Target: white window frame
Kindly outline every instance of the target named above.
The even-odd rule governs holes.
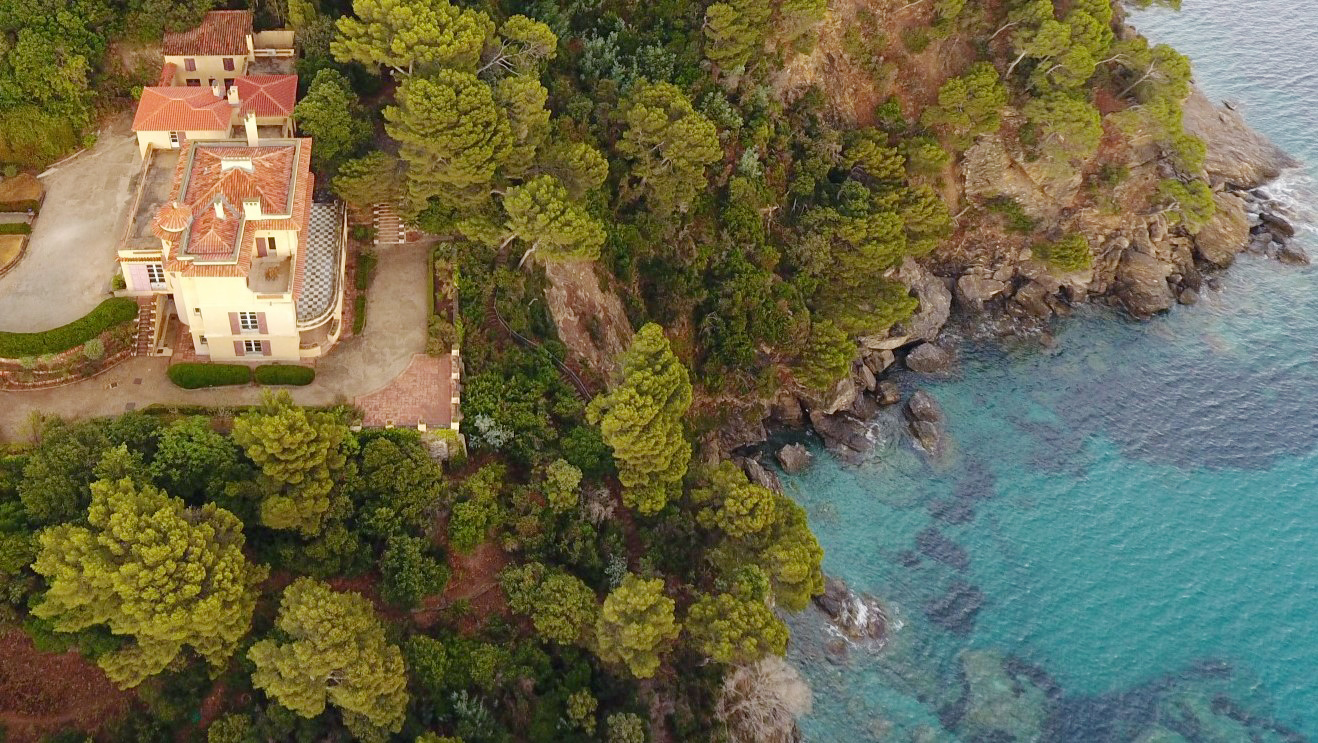
[[[242,340],[244,352],[244,355],[253,354],[259,355],[263,354],[263,341],[257,340],[249,340]]]
[[[260,330],[258,313],[253,311],[241,311],[237,313],[239,329],[241,333],[258,333]]]
[[[153,264],[147,264],[147,269],[148,283],[152,289],[161,289],[165,288],[166,284],[164,269],[162,264]]]

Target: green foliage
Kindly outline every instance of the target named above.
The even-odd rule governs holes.
[[[412,214],[419,213],[433,196],[449,207],[468,206],[478,203],[487,196],[497,169],[507,156],[513,143],[508,116],[497,106],[492,89],[472,73],[446,69],[427,77],[408,77],[397,91],[397,106],[385,107],[386,132],[400,144],[399,156],[406,165],[406,207]]]
[[[1062,270],[1070,272],[1088,270],[1093,264],[1093,256],[1088,240],[1084,235],[1077,233],[1072,233],[1057,241],[1040,243],[1033,246],[1034,255],[1046,262]]]
[[[938,173],[947,165],[951,158],[950,154],[939,145],[936,139],[926,136],[916,136],[903,140],[901,149],[906,158],[906,166],[908,173],[912,176],[926,176]]]
[[[381,596],[390,603],[406,608],[415,608],[424,597],[441,594],[447,585],[450,575],[447,565],[432,556],[426,540],[401,534],[390,537],[380,560],[381,584]]]
[[[437,639],[423,635],[413,635],[408,639],[404,648],[407,669],[421,690],[433,697],[438,697],[447,687],[446,679],[450,662],[444,643]]]
[[[765,597],[742,590],[729,593],[702,595],[690,607],[684,625],[697,651],[719,663],[748,663],[770,654],[781,655],[785,652],[789,635],[788,629],[766,602]]]
[[[597,148],[583,142],[572,142],[552,141],[545,147],[539,164],[539,168],[552,175],[566,188],[572,199],[580,199],[601,187],[608,175],[608,162]]]
[[[235,478],[239,472],[238,449],[228,438],[213,429],[205,417],[193,416],[176,420],[162,431],[157,449],[149,468],[152,479],[167,492],[190,502],[198,502],[204,495],[221,492],[224,482]]]
[[[1049,160],[1065,163],[1071,160],[1085,160],[1096,153],[1103,135],[1103,128],[1099,111],[1087,100],[1056,91],[1031,100],[1022,108],[1026,118],[1039,129],[1040,139],[1037,146],[1040,152]]]
[[[587,643],[589,629],[594,626],[599,610],[595,593],[579,579],[565,571],[546,568],[542,563],[534,562],[505,569],[500,576],[500,583],[509,606],[515,612],[529,616],[537,632],[546,639],[557,643],[583,645]]]
[[[0,331],[0,358],[13,359],[29,356],[59,353],[78,346],[108,330],[136,320],[138,309],[136,301],[129,298],[111,298],[102,302],[86,315],[65,325],[50,330],[33,333],[23,333]]]
[[[743,472],[734,463],[725,461],[708,473],[706,486],[692,490],[691,500],[701,508],[697,513],[698,522],[705,528],[717,528],[733,539],[743,539],[764,533],[772,526],[776,519],[777,496],[772,491],[764,487],[750,483]]]
[[[258,585],[266,576],[266,568],[251,565],[243,554],[244,538],[239,520],[230,513],[211,504],[193,510],[154,487],[123,479],[93,482],[86,526],[67,524],[50,528],[40,534],[41,551],[32,568],[51,585],[42,602],[33,609],[34,616],[52,620],[57,632],[74,632],[102,624],[115,634],[132,637],[132,643],[99,657],[98,663],[120,687],[132,687],[164,669],[188,645],[215,669],[222,669],[250,625]]]
[[[1216,206],[1211,189],[1202,179],[1194,179],[1187,182],[1168,178],[1158,184],[1158,201],[1167,207],[1174,221],[1180,222],[1191,234],[1195,234],[1216,214]]]
[[[316,375],[314,367],[291,364],[270,364],[256,367],[254,371],[254,376],[257,383],[265,385],[278,385],[305,386],[314,381]]]
[[[383,65],[408,74],[450,68],[474,72],[485,44],[494,34],[494,23],[485,13],[452,5],[446,0],[353,0],[353,16],[343,16],[337,20],[338,37],[329,45],[334,57],[341,62],[358,62],[371,68]]]
[[[185,389],[193,389],[250,384],[252,377],[252,369],[246,365],[228,364],[183,362],[170,365],[166,374],[174,384]]]
[[[795,373],[796,378],[811,389],[821,392],[828,392],[839,381],[849,374],[857,353],[856,344],[850,336],[828,320],[818,320],[812,324],[810,337],[800,356],[798,369]]]
[[[577,204],[572,203],[566,189],[553,176],[542,175],[509,189],[502,203],[507,215],[506,228],[509,234],[528,244],[527,254],[539,250],[541,256],[551,260],[595,260],[606,237],[602,225]]]
[[[333,172],[347,158],[351,156],[370,140],[373,132],[370,122],[363,114],[348,79],[336,69],[326,68],[317,72],[307,92],[296,105],[293,114],[301,133],[314,139],[312,151],[313,164],[317,171],[324,173]]]
[[[0,235],[15,235],[17,234],[26,235],[31,233],[31,225],[23,222],[17,223],[0,223]]]
[[[349,431],[334,413],[312,411],[294,406],[286,392],[275,395],[266,393],[261,410],[242,415],[234,421],[232,438],[261,470],[262,500],[260,506],[261,522],[270,528],[296,530],[307,536],[319,534],[330,505],[330,496],[335,480],[346,464],[345,442]]]
[[[253,644],[247,656],[255,666],[251,683],[300,716],[315,717],[324,712],[327,703],[335,705],[347,716],[356,716],[370,723],[367,727],[396,733],[401,729],[408,700],[405,671],[401,650],[386,640],[384,628],[369,602],[358,594],[336,592],[322,582],[300,577],[284,590],[276,623],[279,639],[265,639]]]
[[[1000,196],[991,200],[985,205],[989,211],[1002,215],[1008,229],[1021,234],[1027,234],[1033,231],[1037,225],[1036,221],[1025,213],[1018,201],[1006,196]]]
[[[769,19],[772,13],[772,6],[765,0],[731,0],[711,4],[706,8],[704,25],[705,45],[705,56],[721,70],[731,72],[746,67],[757,54],[762,52]]]
[[[924,125],[944,130],[950,142],[960,149],[967,147],[978,134],[996,132],[1001,123],[1001,111],[1007,103],[1007,90],[1001,81],[995,68],[989,63],[981,62],[972,65],[964,75],[948,80],[939,90],[938,105],[927,109],[922,118]]]
[[[567,701],[567,716],[574,726],[588,734],[594,734],[596,726],[595,714],[598,708],[598,700],[587,689],[580,689],[570,694]]]
[[[100,465],[106,452],[117,446],[124,445],[133,452],[154,450],[158,428],[154,421],[140,414],[127,414],[116,419],[100,420],[74,425],[66,425],[57,421],[43,421],[35,432],[41,438],[41,445],[22,465],[22,474],[17,490],[26,518],[35,525],[46,525],[75,520],[88,505],[90,498],[89,484],[105,475]],[[122,462],[122,457],[111,458]]]
[[[638,715],[631,713],[615,713],[608,716],[606,724],[607,730],[607,743],[645,743],[647,738],[645,721]]]
[[[679,631],[674,614],[674,601],[664,595],[664,582],[660,579],[645,579],[629,573],[605,600],[595,626],[598,654],[603,661],[624,666],[635,678],[652,678],[658,670],[664,650],[677,636]]]
[[[623,502],[645,516],[655,514],[665,506],[671,492],[685,475],[692,450],[684,435],[682,417],[692,402],[692,387],[686,370],[673,353],[661,327],[652,323],[640,328],[622,359],[622,378],[613,390],[594,399],[587,408],[588,421],[599,425],[604,440],[612,449],[624,489]]]
[[[579,505],[582,470],[563,459],[557,459],[547,466],[544,478],[544,495],[551,509],[558,512],[565,512],[573,510]]]
[[[705,185],[705,167],[723,156],[714,124],[694,108],[682,90],[669,83],[643,81],[634,86],[620,113],[626,129],[616,144],[617,151],[631,162],[628,185],[634,192],[645,197],[649,208],[657,214],[686,210],[695,196]]]
[[[1166,44],[1150,45],[1145,37],[1138,36],[1117,45],[1114,51],[1120,55],[1118,61],[1126,71],[1130,81],[1120,94],[1134,93],[1138,101],[1145,102],[1161,98],[1180,103],[1189,93],[1192,70],[1189,59]]]
[[[461,500],[452,507],[449,522],[449,546],[461,553],[468,553],[488,537],[490,530],[501,524],[504,518],[503,508],[499,501],[499,495],[506,477],[506,470],[502,465],[490,464],[482,468],[463,482],[460,491]]]
[[[216,718],[206,729],[207,743],[246,743],[252,733],[252,720],[248,715],[239,713],[229,713]]]
[[[403,165],[399,159],[383,152],[376,151],[356,159],[343,163],[332,181],[332,187],[335,194],[352,206],[363,209],[377,202],[396,202],[402,194],[404,184]]]
[[[498,48],[482,66],[483,70],[495,68],[518,75],[537,77],[543,63],[553,59],[556,55],[558,40],[557,36],[546,23],[518,14],[509,17],[499,28],[500,43]]]

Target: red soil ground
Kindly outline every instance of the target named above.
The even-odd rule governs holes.
[[[98,667],[74,652],[55,654],[40,653],[22,631],[4,628],[0,633],[0,724],[7,729],[7,743],[32,743],[49,734],[72,728],[90,732],[127,709],[131,695],[117,689]]]

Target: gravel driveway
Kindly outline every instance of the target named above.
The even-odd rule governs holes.
[[[41,212],[34,225],[26,253],[16,267],[0,279],[0,330],[30,332],[45,330],[76,320],[108,297],[111,277],[116,269],[116,250],[141,164],[135,138],[128,128],[128,119],[121,117],[101,133],[95,148],[52,170],[41,179],[47,191]]]

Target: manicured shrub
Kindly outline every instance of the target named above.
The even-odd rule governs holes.
[[[0,358],[15,358],[59,353],[83,344],[110,328],[136,320],[138,307],[134,300],[126,298],[112,298],[104,301],[85,316],[65,325],[46,331],[34,333],[0,332]]]
[[[201,363],[180,363],[169,367],[168,376],[176,385],[185,389],[194,389],[247,384],[251,381],[252,373],[249,367],[241,365]]]
[[[366,296],[360,293],[356,295],[354,302],[354,310],[353,331],[354,335],[359,335],[363,332],[366,321]]]
[[[40,211],[41,201],[37,200],[20,200],[18,201],[0,201],[0,212],[26,213],[29,211],[36,213]]]
[[[310,384],[316,377],[314,368],[297,365],[272,364],[257,367],[254,372],[257,383],[265,385],[295,385],[300,386]]]
[[[356,288],[360,291],[365,291],[369,285],[379,258],[374,252],[367,250],[360,253],[358,257],[357,270],[355,281]]]
[[[18,234],[26,235],[31,233],[31,225],[21,222],[19,223],[0,223],[0,234],[7,234],[11,235]]]

